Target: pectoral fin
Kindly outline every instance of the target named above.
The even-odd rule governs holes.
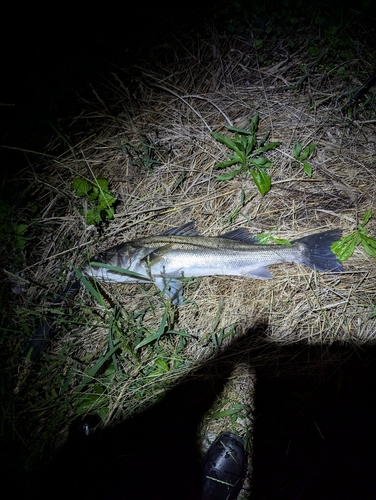
[[[170,299],[172,304],[180,304],[183,302],[182,289],[183,285],[181,281],[177,279],[171,278],[162,277],[158,277],[153,279],[156,286],[160,289],[166,299]]]

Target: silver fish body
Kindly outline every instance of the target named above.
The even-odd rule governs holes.
[[[194,221],[181,227],[172,229],[160,235],[147,237],[117,245],[99,254],[94,262],[124,269],[125,273],[102,267],[92,267],[89,263],[83,270],[84,275],[108,282],[129,283],[153,283],[174,303],[182,303],[182,283],[179,279],[203,276],[239,276],[260,279],[270,279],[274,277],[268,269],[269,265],[284,263],[298,263],[319,271],[327,271],[340,272],[344,268],[330,249],[331,244],[341,238],[341,230],[334,230],[314,234],[292,242],[292,246],[276,245],[262,245],[245,229],[238,229],[217,237],[201,237],[194,229]],[[129,270],[139,276],[126,274]]]

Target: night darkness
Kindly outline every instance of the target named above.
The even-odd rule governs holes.
[[[105,12],[97,7],[92,10],[75,5],[73,12],[67,11],[46,14],[43,9],[27,7],[28,12],[8,12],[6,17],[13,28],[9,32],[2,30],[2,76],[0,86],[1,103],[7,104],[0,109],[0,144],[32,151],[42,151],[54,131],[51,125],[63,130],[81,110],[79,102],[81,98],[90,100],[93,96],[92,89],[102,85],[111,72],[120,68],[127,68],[141,58],[145,60],[153,47],[161,42],[213,19],[215,10],[211,1],[180,4],[167,0],[159,2],[150,0],[142,3],[135,2],[131,7],[114,7],[115,12]],[[3,148],[1,152],[2,158],[2,171],[11,173],[28,163],[24,153]]]

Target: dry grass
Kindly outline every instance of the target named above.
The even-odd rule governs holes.
[[[342,228],[345,234],[353,230],[365,211],[373,206],[375,196],[374,169],[375,139],[374,124],[347,120],[337,102],[348,86],[327,74],[312,78],[305,92],[284,89],[295,80],[280,64],[277,74],[285,74],[284,81],[275,77],[273,68],[259,68],[253,61],[256,57],[251,44],[238,37],[219,38],[213,40],[186,40],[170,66],[155,65],[153,69],[137,67],[133,93],[122,82],[121,72],[112,83],[115,104],[98,103],[98,110],[85,117],[96,131],[96,136],[75,148],[73,152],[49,163],[42,173],[34,171],[44,210],[38,224],[51,228],[52,245],[39,242],[39,260],[30,271],[36,282],[48,285],[61,266],[68,268],[71,260],[78,265],[82,257],[120,242],[159,232],[194,219],[203,235],[216,235],[228,227],[247,226],[256,233],[274,230],[278,236],[291,239],[330,228]],[[221,303],[220,327],[236,323],[249,326],[255,313],[267,315],[272,337],[286,341],[302,338],[327,342],[335,340],[368,341],[374,329],[375,321],[368,321],[375,295],[375,277],[372,259],[357,250],[341,276],[320,275],[294,265],[273,268],[276,280],[265,282],[232,278],[204,278],[195,290],[185,292],[185,297],[198,303],[197,310],[185,305],[180,312],[180,321],[189,332],[200,337],[210,330]],[[250,176],[221,183],[214,181],[218,174],[212,167],[226,157],[227,151],[210,137],[211,129],[226,133],[225,125],[245,125],[256,111],[260,116],[260,137],[270,130],[270,140],[283,142],[279,149],[268,155],[276,162],[271,172],[274,187],[264,198],[260,196]],[[95,229],[87,228],[78,210],[82,203],[72,196],[71,180],[79,175],[91,180],[99,176],[107,178],[120,203],[114,220],[98,240]],[[317,143],[317,155],[311,162],[315,173],[311,179],[304,175],[302,169],[293,166],[292,147],[298,140],[304,145]],[[138,286],[125,293],[106,286],[107,293],[115,293],[125,310],[140,308],[146,295]],[[54,216],[55,205],[64,197],[69,202],[66,213],[59,217]],[[58,244],[65,238],[75,242],[75,250],[66,255]],[[245,192],[245,202],[235,220],[230,218],[239,206],[241,190]],[[150,158],[158,162],[148,169],[148,158],[142,149],[146,145],[151,149]],[[105,108],[116,107],[116,117]],[[376,223],[371,220],[371,234]]]

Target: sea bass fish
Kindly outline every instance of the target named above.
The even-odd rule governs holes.
[[[181,278],[205,276],[239,276],[265,280],[274,278],[267,266],[284,263],[297,263],[322,272],[341,272],[344,268],[331,249],[331,244],[341,238],[341,230],[331,230],[310,235],[291,242],[291,246],[275,244],[264,245],[245,228],[236,229],[216,237],[201,236],[194,228],[196,222],[192,221],[180,227],[171,229],[159,235],[145,237],[115,246],[101,253],[81,271],[84,275],[108,282],[127,283],[154,283],[173,304],[179,304],[183,302]],[[119,269],[100,268],[100,264],[116,267]]]

